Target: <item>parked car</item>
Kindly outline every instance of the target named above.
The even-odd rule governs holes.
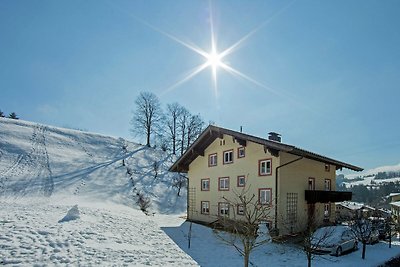
[[[374,244],[379,242],[379,236],[380,234],[378,230],[376,228],[375,230],[371,230],[371,234],[370,235],[367,243],[370,244]]]
[[[311,244],[315,252],[328,253],[337,256],[341,256],[343,252],[353,250],[357,250],[358,246],[358,242],[350,227],[346,226],[328,226],[317,229],[313,234],[311,238]]]

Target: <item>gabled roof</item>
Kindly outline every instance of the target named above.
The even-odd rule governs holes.
[[[323,156],[318,154],[301,149],[294,146],[254,136],[231,130],[211,125],[209,125],[201,134],[197,139],[177,161],[170,167],[169,171],[176,172],[187,172],[189,168],[190,163],[199,156],[204,156],[205,149],[217,138],[222,138],[224,134],[232,136],[240,145],[246,146],[247,141],[253,142],[261,145],[273,155],[279,156],[279,151],[286,152],[295,155],[329,164],[335,165],[337,169],[347,168],[356,171],[362,171],[363,169],[359,167]]]

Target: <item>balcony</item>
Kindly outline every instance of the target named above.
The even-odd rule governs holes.
[[[305,190],[305,199],[309,204],[316,203],[322,203],[337,202],[348,201],[352,199],[352,192],[329,191],[320,190]]]

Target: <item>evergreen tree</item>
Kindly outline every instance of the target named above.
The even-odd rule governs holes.
[[[0,117],[5,117],[3,112],[0,110]]]
[[[19,119],[16,114],[17,113],[13,112],[9,114],[8,118],[13,119],[19,120],[17,119]]]

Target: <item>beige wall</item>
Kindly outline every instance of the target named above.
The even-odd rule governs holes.
[[[335,166],[331,165],[330,164],[329,171],[325,171],[325,164],[314,160],[304,158],[300,160],[283,167],[279,171],[278,184],[279,192],[278,196],[279,208],[278,224],[280,225],[281,233],[290,232],[292,227],[294,232],[298,229],[304,228],[307,222],[308,210],[308,206],[305,200],[305,190],[308,190],[308,184],[309,178],[315,178],[315,190],[324,190],[325,184],[325,179],[331,179],[331,189],[333,192],[336,188],[336,181]],[[297,215],[298,214],[297,222],[293,225],[288,225],[287,214],[287,193],[298,193]],[[324,217],[324,203],[317,203],[315,206],[316,217],[321,223]],[[301,157],[283,152],[281,152],[280,155],[282,165],[293,160],[300,158]],[[330,208],[330,220],[333,221],[335,217],[335,207],[334,203],[331,203]]]
[[[248,195],[255,195],[258,200],[258,188],[272,188],[272,204],[271,211],[268,217],[269,222],[274,222],[275,188],[275,171],[276,167],[299,157],[286,153],[280,151],[280,157],[274,157],[269,152],[265,152],[263,146],[252,142],[247,142],[245,149],[246,157],[238,159],[237,150],[240,146],[231,136],[224,135],[223,139],[217,138],[205,151],[204,157],[202,156],[197,157],[189,166],[189,203],[195,203],[194,207],[189,208],[188,217],[193,220],[207,222],[211,222],[217,219],[219,202],[224,202],[223,198],[234,199],[236,194],[241,192],[242,188],[237,186],[237,175],[246,175],[246,189]],[[335,166],[331,165],[329,172],[325,171],[325,164],[320,162],[307,159],[303,159],[279,169],[279,188],[278,201],[279,205],[278,222],[278,227],[282,235],[290,231],[290,226],[286,226],[287,206],[287,193],[297,193],[297,224],[295,228],[298,228],[306,223],[307,209],[307,205],[305,201],[305,192],[308,188],[308,177],[314,177],[316,182],[315,190],[324,190],[324,183],[325,179],[331,179],[331,190],[335,190]],[[272,158],[272,174],[268,176],[259,176],[258,169],[259,160]],[[230,177],[230,186],[229,191],[218,191],[218,177]],[[234,157],[232,164],[223,165],[223,152],[232,148]],[[208,154],[218,154],[218,165],[214,167],[208,167]],[[210,215],[205,215],[201,214],[201,201],[210,201]],[[210,178],[210,191],[201,191],[201,179]],[[322,221],[324,208],[323,204],[317,204],[316,209]],[[335,211],[334,203],[331,204],[331,214],[333,220]],[[230,211],[232,217],[233,210]]]
[[[237,176],[242,175],[246,175],[246,185],[245,189],[248,195],[255,195],[258,200],[258,188],[272,188],[272,192],[274,192],[275,167],[279,165],[279,158],[272,156],[269,152],[265,153],[262,146],[248,141],[245,150],[245,158],[238,158],[237,148],[242,147],[230,136],[224,135],[223,139],[217,138],[205,151],[204,157],[200,156],[195,159],[189,166],[189,188],[195,188],[195,201],[196,205],[192,215],[190,208],[188,216],[192,219],[208,222],[215,221],[218,213],[218,202],[224,202],[223,198],[234,199],[236,195],[242,191],[243,187],[237,187]],[[258,171],[258,164],[259,160],[272,158],[272,174],[268,176],[259,176]],[[218,191],[218,177],[230,177],[230,186],[229,191]],[[223,151],[233,149],[233,163],[223,165]],[[218,154],[218,165],[214,167],[208,167],[208,154]],[[201,201],[210,201],[210,215],[201,215]],[[201,179],[210,178],[210,191],[201,191]],[[274,216],[272,211],[270,216]],[[271,222],[274,219],[270,218]]]

